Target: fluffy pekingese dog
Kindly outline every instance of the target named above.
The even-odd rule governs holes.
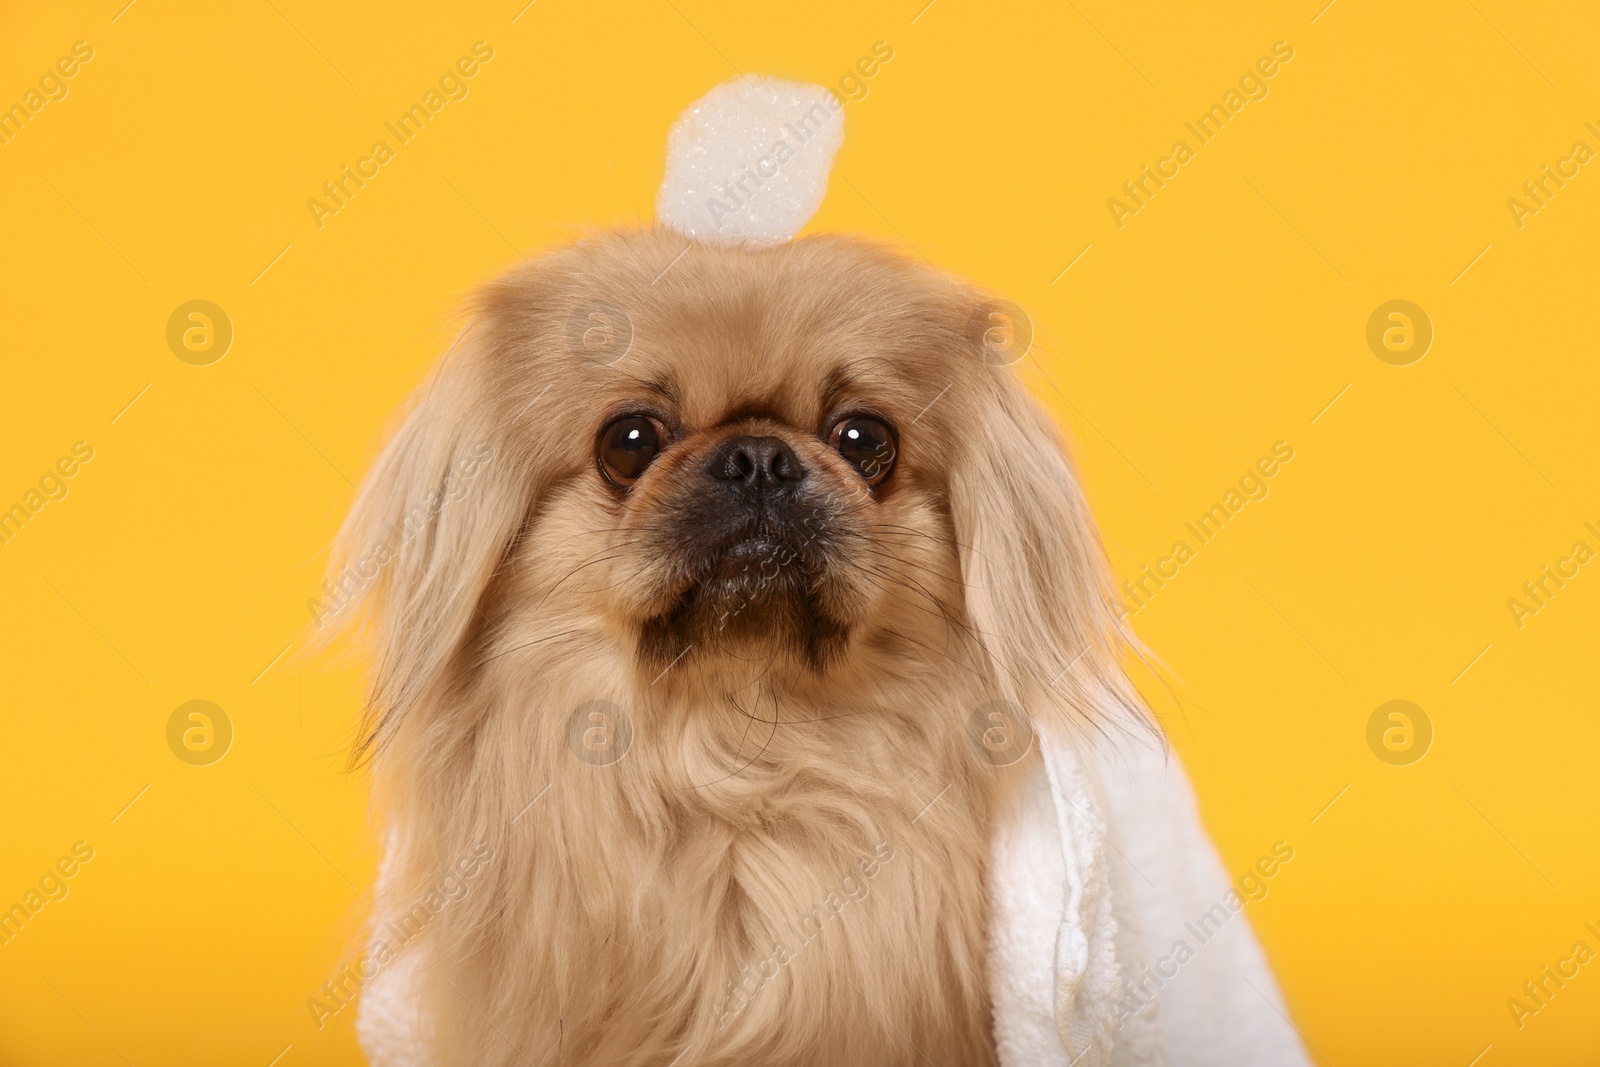
[[[374,922],[379,980],[405,985],[362,1023],[375,1063],[626,1065],[982,1065],[996,1062],[986,975],[985,878],[991,824],[1028,749],[1000,760],[987,750],[1004,709],[1098,725],[1139,701],[1122,671],[1123,641],[1093,521],[1056,431],[1007,365],[1022,354],[1000,304],[926,266],[854,239],[817,236],[758,251],[691,244],[666,230],[607,234],[547,255],[485,286],[471,304],[462,336],[424,386],[361,491],[340,539],[333,571],[374,643],[374,680],[360,753],[373,761],[376,803],[388,835]]]

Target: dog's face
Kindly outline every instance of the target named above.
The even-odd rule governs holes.
[[[574,476],[553,501],[534,568],[592,567],[562,602],[601,609],[634,634],[636,655],[653,672],[688,654],[792,660],[819,671],[892,622],[896,610],[926,615],[960,608],[945,601],[958,568],[952,525],[939,504],[948,490],[948,421],[928,405],[971,371],[972,354],[957,349],[963,340],[908,321],[927,289],[868,297],[816,262],[754,273],[735,255],[676,264],[683,277],[606,294],[612,309],[595,317],[625,315],[633,337],[626,356],[607,367],[574,360],[560,400],[584,421],[571,461]]]
[[[883,594],[906,557],[928,554],[903,536],[885,536],[895,519],[922,525],[906,527],[952,552],[920,502],[914,461],[899,464],[898,402],[889,389],[845,385],[840,366],[800,366],[785,389],[761,393],[716,374],[667,386],[666,397],[638,398],[606,414],[596,437],[597,471],[612,498],[596,509],[615,520],[613,543],[627,549],[608,569],[620,579],[618,606],[639,628],[641,657],[668,662],[691,647],[793,652],[817,666],[845,650],[856,628],[882,609]]]
[[[1052,429],[1006,366],[1025,355],[1025,329],[980,294],[917,264],[849,239],[814,238],[763,251],[707,248],[661,232],[612,235],[548,256],[486,288],[465,331],[371,478],[344,533],[346,558],[356,558],[425,502],[422,533],[399,546],[360,592],[377,592],[384,657],[377,702],[391,709],[420,700],[432,684],[512,651],[606,644],[651,685],[687,660],[698,672],[778,671],[815,680],[889,654],[943,657],[992,676],[994,690],[1020,695],[1050,679],[1104,667],[1110,609],[1088,512]],[[462,456],[480,457],[467,479]]]
[[[884,255],[842,242],[785,254],[692,250],[673,263],[683,244],[657,239],[542,281],[555,295],[565,345],[539,361],[550,387],[530,409],[527,433],[560,419],[565,445],[552,486],[512,567],[520,594],[566,617],[598,616],[651,678],[691,655],[697,673],[717,659],[821,673],[890,634],[921,641],[962,612],[955,530],[948,511],[952,419],[964,417],[962,403],[947,396],[990,370],[968,334],[972,297]],[[520,294],[514,287],[501,292],[495,314],[514,317]]]

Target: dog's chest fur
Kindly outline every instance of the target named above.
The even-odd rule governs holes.
[[[434,1002],[443,1005],[439,1047],[472,1063],[520,1062],[510,1047],[556,1053],[548,1062],[588,1067],[747,1064],[795,1067],[992,1065],[994,1058],[986,974],[985,873],[996,780],[972,758],[955,712],[926,705],[900,713],[802,714],[786,708],[784,726],[767,722],[773,713],[742,708],[737,722],[703,710],[679,723],[641,724],[629,756],[614,767],[564,768],[534,821],[521,819],[493,882],[457,920],[493,914],[494,939],[461,933],[467,955]]]

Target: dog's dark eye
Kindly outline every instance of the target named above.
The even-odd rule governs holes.
[[[641,476],[661,449],[660,432],[655,422],[648,417],[635,415],[621,418],[608,425],[602,432],[598,446],[598,460],[603,473],[610,482],[622,487],[629,486]]]
[[[883,421],[867,416],[853,416],[840,421],[834,429],[833,443],[843,457],[853,466],[870,485],[875,485],[887,478],[896,460],[896,450],[893,432]]]

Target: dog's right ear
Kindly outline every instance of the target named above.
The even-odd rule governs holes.
[[[450,679],[453,663],[480,620],[480,602],[520,529],[535,490],[532,456],[508,436],[501,412],[509,401],[488,364],[489,345],[469,327],[413,396],[399,426],[364,481],[334,545],[322,608],[315,622],[320,642],[343,630],[360,629],[369,640],[374,664],[366,714],[354,757],[358,761],[374,754],[392,738],[403,718]]]
[[[1017,360],[1008,324],[1004,345],[993,341],[989,322],[1000,321],[995,302],[984,301],[973,321],[983,327],[969,334],[974,359],[966,365],[970,376],[953,404],[967,404],[969,427],[950,472],[949,499],[972,631],[989,664],[997,692],[1036,717],[1056,708],[1064,726],[1102,729],[1143,725],[1145,703],[1124,669],[1124,658],[1137,648],[1119,614],[1108,566],[1089,504],[1058,428],[1009,366]]]

